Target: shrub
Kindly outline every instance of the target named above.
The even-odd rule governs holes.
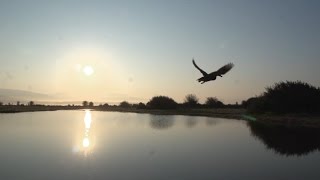
[[[126,108],[132,107],[131,106],[131,104],[126,101],[122,101],[119,105],[119,107]]]
[[[84,107],[88,106],[88,101],[83,101],[82,104]]]
[[[34,106],[35,105],[33,101],[31,101],[27,104],[30,106]]]
[[[205,104],[207,107],[214,108],[218,108],[223,107],[224,104],[215,97],[207,97],[206,102],[205,100]]]
[[[105,103],[101,106],[105,107],[109,107],[109,104],[107,103]]]
[[[242,106],[251,112],[261,112],[265,110],[266,109],[265,106],[266,102],[265,104],[265,98],[263,96],[260,96],[256,97],[252,97],[247,100],[242,102]]]
[[[141,102],[137,104],[137,109],[146,109],[146,105],[143,103]]]
[[[165,96],[157,96],[153,97],[147,104],[147,107],[153,109],[176,109],[178,105],[172,98]]]
[[[320,112],[320,104],[319,106],[320,98],[320,89],[315,87],[311,85],[300,81],[296,81],[292,82],[289,81],[277,83],[273,86],[267,87],[265,92],[260,96],[256,98],[251,100],[251,103],[247,104],[249,110],[254,111],[252,112],[264,111],[280,113],[302,113],[300,112],[309,113]]]
[[[195,107],[199,105],[199,100],[197,96],[193,94],[189,94],[187,95],[186,95],[183,105],[187,107]]]
[[[89,102],[89,107],[93,107],[94,105],[94,103],[93,102]]]

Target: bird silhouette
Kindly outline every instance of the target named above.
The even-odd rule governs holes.
[[[205,71],[198,67],[193,58],[192,60],[193,64],[203,75],[204,76],[200,78],[199,77],[198,82],[202,82],[200,83],[202,84],[208,81],[215,80],[217,76],[223,77],[221,76],[225,74],[229,71],[234,67],[234,64],[233,63],[229,63],[223,66],[219,69],[216,71],[212,72],[209,74],[205,72]]]

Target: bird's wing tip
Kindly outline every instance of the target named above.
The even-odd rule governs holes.
[[[234,67],[234,63],[231,62],[227,64],[230,65],[228,66]]]

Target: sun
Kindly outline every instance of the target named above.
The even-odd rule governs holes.
[[[87,76],[89,76],[93,74],[94,73],[94,69],[90,66],[88,65],[83,68],[83,73]]]

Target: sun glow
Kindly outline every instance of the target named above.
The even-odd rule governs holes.
[[[86,157],[92,152],[93,146],[92,141],[91,143],[92,137],[90,136],[91,132],[92,131],[90,131],[92,119],[91,112],[90,110],[85,110],[84,122],[84,126],[82,140],[82,147],[77,146],[79,147],[74,148],[74,152],[83,152],[84,156]]]
[[[87,76],[89,76],[93,74],[94,73],[94,69],[90,66],[88,65],[83,68],[83,73]]]
[[[92,119],[90,110],[85,110],[85,115],[84,119],[85,127],[88,131],[89,130],[91,126]]]
[[[89,138],[87,137],[86,136],[83,140],[82,144],[84,148],[88,148],[90,144]]]
[[[85,110],[85,118],[84,116],[85,130],[84,135],[83,142],[82,144],[84,148],[88,148],[90,144],[89,135],[91,124],[92,121],[91,114],[90,110]]]

